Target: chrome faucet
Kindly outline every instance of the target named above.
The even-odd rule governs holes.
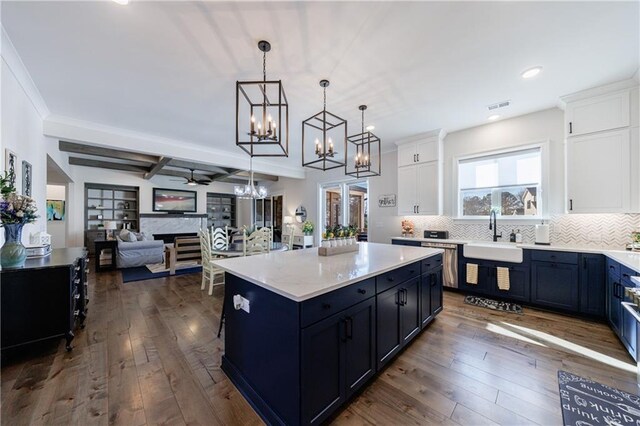
[[[493,242],[497,242],[498,238],[502,238],[502,234],[501,232],[498,236],[497,231],[497,215],[495,210],[491,210],[490,214],[490,218],[489,229],[494,231],[493,232]]]

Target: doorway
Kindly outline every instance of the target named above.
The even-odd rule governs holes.
[[[328,228],[332,228],[336,226],[354,226],[358,230],[359,236],[362,240],[366,240],[368,229],[368,213],[369,209],[368,204],[368,180],[351,181],[323,184],[320,188],[320,206],[321,210],[320,215],[323,221],[323,226],[320,232],[324,232]]]
[[[51,235],[51,242],[52,248],[65,248],[74,244],[69,244],[68,237],[70,230],[68,225],[69,221],[68,217],[71,210],[70,190],[69,189],[72,181],[66,173],[47,155],[47,175],[46,198],[46,232]]]

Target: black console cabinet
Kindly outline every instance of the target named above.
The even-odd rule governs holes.
[[[24,268],[1,270],[1,347],[4,349],[56,337],[65,337],[67,350],[71,350],[71,344],[76,326],[82,327],[86,316],[88,300],[87,293],[87,283],[88,265],[87,252],[81,248],[72,248],[68,249],[54,249],[48,257],[27,260]]]

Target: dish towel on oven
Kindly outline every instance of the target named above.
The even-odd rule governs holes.
[[[466,280],[468,284],[470,284],[477,285],[478,281],[478,264],[468,263],[466,265]]]
[[[498,287],[500,290],[507,291],[510,289],[510,285],[509,268],[507,267],[497,267],[497,281]]]

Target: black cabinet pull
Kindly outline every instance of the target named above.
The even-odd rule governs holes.
[[[389,282],[393,282],[394,281],[394,277],[390,276],[388,276],[387,279]]]
[[[573,201],[571,198],[569,201],[570,205],[569,210],[572,211],[573,209]]]
[[[353,338],[353,321],[352,317],[347,317],[345,322],[346,324],[346,338],[352,340]]]
[[[550,258],[554,259],[557,257],[555,255],[551,255]]]
[[[358,293],[362,294],[366,294],[366,290],[364,289],[358,289],[358,291],[357,289]]]
[[[407,304],[408,300],[408,294],[407,289],[403,289],[403,306],[405,306]]]
[[[611,269],[615,269],[615,266],[611,265],[609,265],[610,270]]]
[[[322,308],[325,309],[330,309],[331,307],[332,306],[328,303],[323,303]]]
[[[621,275],[625,278],[630,278],[629,274],[624,273]]]
[[[412,275],[415,274],[415,270],[411,269],[413,270],[411,270],[408,272]]]
[[[572,134],[572,122],[569,122],[569,134]]]
[[[348,334],[347,327],[347,322],[344,318],[340,320],[340,321],[342,328],[342,332],[341,341],[346,343]]]

